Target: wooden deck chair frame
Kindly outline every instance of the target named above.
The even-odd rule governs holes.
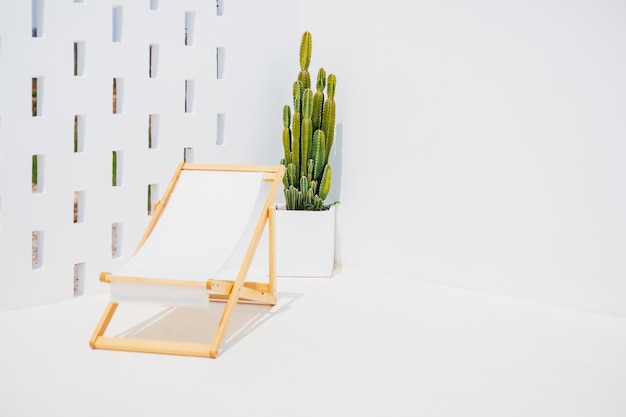
[[[103,349],[216,358],[224,337],[234,309],[239,301],[254,302],[269,305],[276,305],[274,199],[277,191],[282,184],[282,180],[285,170],[284,166],[213,165],[181,163],[177,168],[161,200],[156,205],[154,214],[134,254],[136,254],[148,238],[166,206],[182,170],[196,170],[238,172],[265,172],[263,182],[272,182],[260,215],[235,280],[218,280],[210,278],[205,282],[119,276],[106,272],[100,273],[100,281],[110,283],[114,280],[124,280],[139,283],[156,283],[168,285],[205,286],[210,291],[209,298],[227,302],[211,344],[103,336],[118,306],[117,302],[109,302],[89,342],[92,349]],[[269,282],[247,282],[246,278],[255,252],[266,225],[268,225],[269,245]]]

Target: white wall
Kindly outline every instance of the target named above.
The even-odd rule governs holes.
[[[253,1],[223,1],[223,16],[217,16],[215,1],[193,0],[125,0],[105,1],[37,0],[42,7],[40,37],[31,37],[31,0],[1,0],[0,5],[0,309],[11,309],[70,299],[74,296],[74,265],[83,263],[80,294],[103,291],[97,275],[129,259],[147,223],[147,184],[157,184],[162,195],[187,146],[193,149],[193,162],[276,164],[279,160],[282,101],[276,95],[274,86],[288,77],[289,71],[281,62],[281,52],[292,47],[300,33],[299,3],[286,0]],[[73,152],[73,121],[76,114],[85,118],[85,148],[80,152]],[[31,193],[31,155],[42,155],[44,163],[39,165],[43,192]],[[39,117],[31,116],[31,78],[42,77],[43,85],[38,88],[43,105]],[[73,42],[84,42],[85,51],[84,73],[80,76],[73,75]],[[120,114],[112,113],[112,79],[123,78],[123,106]],[[148,114],[159,114],[158,147],[148,149]],[[149,47],[152,43],[159,46],[158,72],[156,78],[148,78]],[[77,223],[73,222],[73,195],[76,190],[84,194],[84,217]],[[43,232],[38,253],[43,259],[40,267],[32,268],[32,231]],[[194,12],[193,44],[185,46],[185,12]],[[193,80],[195,88],[192,112],[185,113],[185,80]],[[122,8],[120,42],[113,42],[113,8]],[[216,79],[216,50],[219,46],[225,48],[224,78]],[[119,152],[120,185],[112,187],[112,151]],[[111,233],[112,223],[119,223],[119,257],[112,258]],[[217,114],[225,114],[224,142],[217,146]]]
[[[312,69],[321,66],[337,74],[338,155],[334,163],[341,174],[339,215],[338,256],[342,265],[393,273],[412,278],[565,304],[600,311],[626,314],[626,166],[623,162],[626,155],[626,42],[626,3],[615,1],[554,2],[550,1],[378,1],[341,2],[324,0],[302,3],[303,28],[313,32]]]
[[[423,280],[538,299],[601,311],[626,313],[625,217],[624,166],[626,95],[625,6],[617,1],[588,1],[572,4],[553,1],[500,2],[494,1],[357,1],[224,0],[224,16],[216,16],[214,2],[158,0],[159,11],[149,10],[150,0],[84,1],[44,0],[44,37],[31,38],[31,1],[0,1],[0,310],[68,299],[73,296],[73,265],[85,262],[85,292],[98,292],[97,273],[127,259],[146,222],[146,186],[155,182],[163,190],[185,147],[193,147],[195,162],[276,163],[280,156],[281,107],[290,101],[291,84],[298,71],[297,47],[302,30],[313,31],[312,73],[321,65],[338,76],[338,106],[332,199],[339,199],[337,263]],[[44,114],[34,119],[30,114],[30,78],[44,77]],[[30,159],[33,154],[44,155],[44,193],[30,193]],[[75,114],[86,116],[86,146],[83,153],[71,152],[72,121]],[[45,231],[43,268],[31,269],[31,231]],[[121,115],[111,115],[111,78],[124,77],[124,109]],[[160,114],[159,149],[146,150],[147,115]],[[86,42],[85,75],[72,76],[72,42]],[[147,48],[152,42],[161,45],[158,79],[147,79]],[[113,188],[110,183],[111,151],[123,152],[122,186]],[[74,225],[71,216],[73,191],[85,191],[85,221]],[[111,259],[110,234],[112,222],[123,223],[122,254]],[[122,43],[112,43],[112,6],[123,6]],[[184,12],[195,11],[194,47],[183,46]],[[182,108],[184,79],[195,80],[194,111],[186,115]],[[225,79],[215,80],[215,48],[226,48]],[[227,114],[224,146],[215,146],[217,113]]]

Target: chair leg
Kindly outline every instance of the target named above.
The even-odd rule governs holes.
[[[89,344],[91,348],[95,348],[97,339],[103,335],[107,328],[117,308],[118,304],[119,303],[109,302],[90,340]]]
[[[268,250],[269,254],[269,293],[275,296],[276,292],[276,259],[275,248],[276,244],[275,229],[275,208],[273,205],[268,208],[268,224],[269,246]]]
[[[239,298],[239,289],[242,285],[239,279],[234,283],[227,301],[221,318],[219,323],[209,351],[209,356],[212,358],[216,358],[226,333],[227,328],[233,311]]]

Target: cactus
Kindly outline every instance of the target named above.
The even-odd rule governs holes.
[[[332,74],[326,75],[326,71],[321,67],[318,72],[314,93],[311,88],[310,75],[308,69],[311,61],[312,39],[310,32],[303,32],[300,48],[300,72],[292,87],[293,101],[293,113],[289,105],[283,107],[283,132],[282,137],[284,156],[280,162],[287,167],[287,172],[283,179],[286,207],[290,210],[326,210],[330,206],[323,204],[330,190],[332,170],[329,164],[330,153],[334,138],[335,118],[335,104],[336,76]],[[326,98],[323,91],[326,90]]]

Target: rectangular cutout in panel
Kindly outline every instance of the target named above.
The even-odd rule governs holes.
[[[216,15],[219,16],[223,16],[224,4],[224,0],[216,0]]]
[[[74,76],[84,76],[85,51],[85,42],[74,42]]]
[[[122,182],[122,164],[123,152],[119,151],[112,151],[112,186],[116,187],[117,186],[121,186]]]
[[[185,12],[185,45],[189,46],[193,44],[194,31],[195,21],[195,12]]]
[[[84,152],[85,148],[85,124],[86,116],[82,115],[74,115],[74,134],[73,149],[74,153],[80,153]]]
[[[82,223],[85,218],[85,191],[75,191],[73,197],[73,223]]]
[[[123,13],[123,6],[117,6],[112,8],[112,42],[121,42],[122,38]]]
[[[149,78],[156,78],[158,75],[159,53],[159,44],[151,44],[149,47]]]
[[[42,115],[43,105],[43,89],[44,81],[43,77],[32,77],[31,90],[32,112],[32,116],[37,117]]]
[[[84,294],[85,276],[85,264],[84,262],[78,263],[74,265],[74,280],[73,293],[74,297],[80,296]]]
[[[216,59],[217,79],[223,79],[224,77],[225,52],[225,48],[223,47],[218,47],[216,51]]]
[[[193,149],[190,147],[185,147],[184,149],[184,153],[183,162],[187,162],[192,163],[193,161]]]
[[[159,6],[159,0],[150,0],[150,10],[158,10]]]
[[[113,114],[118,114],[122,113],[123,93],[123,79],[119,78],[113,78],[112,102],[112,108]]]
[[[149,184],[148,187],[147,211],[147,215],[152,215],[154,211],[154,204],[158,199],[158,184]]]
[[[44,166],[44,159],[43,155],[32,155],[32,193],[42,193],[44,189],[44,182],[43,178]]]
[[[112,110],[113,114],[116,114],[117,112],[117,79],[113,77],[112,99]]]
[[[44,231],[32,231],[32,269],[37,269],[41,268],[43,264],[44,244]]]
[[[44,0],[32,0],[31,4],[32,10],[31,9],[32,27],[32,37],[38,38],[43,37],[43,24],[44,4]]]
[[[185,80],[185,113],[193,113],[194,91],[195,81],[193,80]]]
[[[148,138],[148,149],[158,149],[159,127],[159,115],[155,114],[149,114]]]
[[[121,237],[123,232],[121,227],[123,227],[121,222],[117,222],[112,224],[111,233],[111,250],[112,258],[118,258],[121,254],[121,247],[122,241]]]
[[[216,145],[220,146],[224,145],[225,120],[225,114],[223,113],[219,113],[221,114],[217,114],[217,118]]]

